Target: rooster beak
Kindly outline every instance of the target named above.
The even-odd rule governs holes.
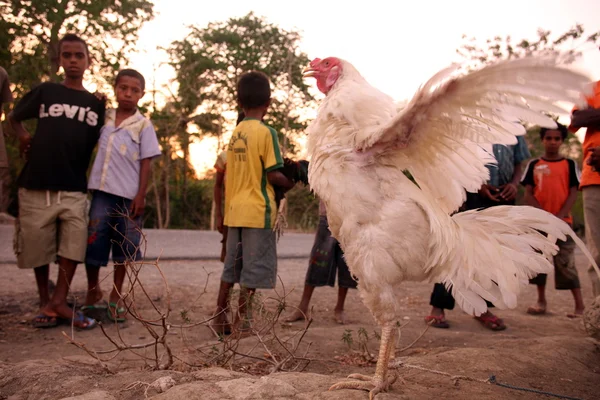
[[[302,76],[305,78],[309,77],[313,77],[315,76],[317,71],[311,67],[309,66],[308,66],[304,68],[302,72]]]

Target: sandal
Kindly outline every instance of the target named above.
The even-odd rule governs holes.
[[[110,321],[116,322],[118,323],[122,323],[126,321],[126,318],[122,315],[126,313],[126,310],[122,307],[118,307],[117,303],[112,302],[108,302],[108,306],[106,309],[107,315]],[[113,313],[113,309],[114,311],[116,313]]]
[[[450,326],[448,322],[446,321],[444,316],[442,315],[434,316],[436,315],[430,315],[425,317],[425,322],[429,325],[436,328],[448,329]]]
[[[35,317],[32,321],[32,323],[33,327],[38,328],[50,328],[58,326],[59,321],[57,317],[55,316],[50,316],[43,313],[41,313]]]
[[[501,319],[494,315],[490,314],[483,314],[480,316],[475,318],[480,322],[487,328],[494,331],[501,331],[506,329],[506,326]]]
[[[76,329],[81,330],[90,330],[94,328],[97,324],[96,320],[91,318],[86,317],[81,311],[76,311],[75,316],[71,321],[71,322]]]

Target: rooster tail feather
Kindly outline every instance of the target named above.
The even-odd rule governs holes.
[[[520,289],[539,273],[547,273],[553,270],[553,256],[558,253],[557,239],[566,240],[570,236],[590,261],[600,277],[600,271],[589,251],[568,224],[545,211],[527,206],[497,206],[482,210],[474,210],[455,214],[452,219],[456,225],[455,235],[461,245],[449,250],[446,259],[437,257],[438,265],[446,265],[437,275],[454,297],[459,307],[469,314],[477,316],[487,311],[487,306],[484,300],[490,300],[498,309],[515,308]]]

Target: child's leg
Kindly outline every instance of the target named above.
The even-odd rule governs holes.
[[[546,313],[547,304],[545,296],[545,290],[547,278],[547,274],[538,274],[537,276],[529,280],[530,284],[536,285],[537,289],[538,297],[536,305],[528,307],[527,313],[533,315],[540,315]]]
[[[102,299],[103,295],[100,286],[99,280],[99,276],[100,266],[86,264],[86,272],[88,287],[86,298],[84,305],[87,306],[92,306]]]
[[[315,287],[328,285],[333,287],[335,283],[335,244],[337,243],[330,233],[326,216],[320,216],[319,223],[310,256],[303,292],[299,306],[289,316],[284,319],[285,322],[292,322],[305,319],[308,312],[308,307]]]
[[[40,309],[42,309],[48,304],[50,300],[49,291],[49,265],[44,265],[39,267],[34,268],[35,277],[39,295],[40,303]]]
[[[347,293],[349,288],[357,288],[357,283],[353,278],[343,256],[343,252],[336,239],[334,250],[335,255],[334,260],[334,264],[338,270],[338,286],[339,286],[337,303],[334,312],[336,322],[340,324],[345,324],[344,306]]]
[[[115,263],[114,268],[114,275],[113,288],[110,294],[109,301],[116,304],[121,300],[123,285],[126,273],[126,268],[125,264],[119,263]]]
[[[219,335],[230,334],[231,330],[227,316],[227,313],[230,308],[229,306],[230,292],[233,287],[235,282],[239,282],[241,271],[243,264],[242,260],[243,252],[241,244],[241,228],[233,227],[228,227],[227,231],[226,248],[226,252],[224,262],[224,266],[217,299],[217,306],[213,315],[214,319],[211,322],[211,326]]]
[[[240,291],[238,303],[238,310],[234,322],[234,326],[239,326],[241,322],[242,326],[246,320],[251,319],[251,315],[252,309],[251,310],[253,296],[256,290],[252,288],[241,288]]]
[[[335,307],[334,312],[335,318],[337,323],[341,324],[345,324],[344,306],[345,300],[348,290],[348,288],[343,287],[339,287],[338,292],[338,296],[337,303]]]
[[[296,309],[288,316],[284,318],[284,322],[293,322],[305,319],[307,315],[309,303],[315,288],[315,287],[308,284],[305,284],[302,295],[300,303]]]
[[[84,262],[86,254],[86,249],[88,226],[87,203],[87,194],[79,192],[58,191],[56,195],[55,204],[58,210],[58,256],[59,272],[55,290],[46,311],[50,312],[63,318],[68,319],[79,329],[86,329],[93,328],[96,324],[95,320],[84,317],[80,312],[76,312],[67,305],[67,297],[71,287],[72,280],[78,264]]]
[[[581,291],[579,277],[575,265],[574,253],[575,243],[570,237],[567,241],[558,241],[559,251],[554,258],[555,272],[555,286],[557,290],[571,290],[573,294],[575,306],[574,313],[567,314],[568,317],[574,318],[583,315],[584,307]]]
[[[107,265],[111,248],[111,242],[113,229],[112,227],[115,223],[111,214],[114,207],[114,203],[110,195],[96,190],[93,194],[89,214],[89,221],[87,231],[87,238],[86,257],[85,261],[88,284],[88,290],[85,303],[85,306],[92,306],[101,300],[103,296],[99,279],[100,268]]]

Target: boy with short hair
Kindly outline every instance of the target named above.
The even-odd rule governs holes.
[[[114,285],[109,298],[108,317],[118,322],[125,322],[125,310],[120,303],[123,284],[126,272],[125,266],[128,261],[137,261],[142,257],[139,249],[146,192],[151,166],[151,160],[161,154],[157,137],[151,121],[142,115],[136,106],[145,93],[145,79],[137,70],[125,69],[119,72],[115,80],[115,91],[118,107],[107,111],[105,124],[101,130],[98,152],[90,174],[88,189],[92,192],[92,201],[89,214],[88,243],[85,261],[88,280],[88,292],[85,304],[85,309],[91,309],[103,296],[98,280],[100,267],[107,265],[111,249],[114,266]]]
[[[85,317],[81,312],[74,312],[67,303],[67,295],[78,263],[85,259],[87,228],[87,182],[86,175],[92,152],[98,140],[105,110],[105,104],[84,88],[82,81],[90,62],[87,43],[75,35],[67,34],[58,42],[59,62],[65,73],[65,80],[61,83],[45,82],[30,91],[15,107],[9,118],[11,124],[19,139],[21,152],[26,156],[27,161],[18,179],[19,193],[19,214],[15,231],[15,250],[19,268],[34,268],[40,299],[40,313],[32,321],[35,327],[56,327],[59,318],[70,320],[77,329],[92,329],[96,321]],[[58,260],[59,270],[56,287],[51,299],[48,292],[49,276],[49,264]],[[23,128],[22,120],[37,119],[36,133],[33,137]]]
[[[225,314],[230,290],[237,281],[241,285],[240,302],[234,328],[238,326],[240,317],[245,315],[246,305],[257,288],[275,288],[277,273],[276,237],[273,228],[277,213],[275,199],[274,184],[290,190],[294,183],[277,170],[283,167],[283,159],[280,153],[278,138],[275,130],[261,122],[270,104],[271,98],[270,81],[264,73],[254,71],[243,74],[238,81],[237,90],[238,105],[244,112],[246,118],[235,128],[227,150],[227,170],[224,225],[228,227],[225,262],[217,303],[217,308],[212,326],[220,334],[229,334],[231,330]],[[243,263],[237,262],[240,257]]]
[[[528,205],[542,209],[551,213],[568,223],[572,225],[571,209],[576,200],[579,183],[579,172],[575,161],[561,156],[559,150],[567,136],[567,127],[557,123],[558,129],[551,129],[541,128],[540,135],[545,151],[544,156],[530,161],[527,166],[521,183],[526,188],[525,200]],[[559,252],[554,256],[555,278],[555,286],[557,290],[571,290],[575,303],[574,313],[566,315],[571,318],[577,317],[583,314],[584,307],[578,275],[575,265],[574,254],[575,243],[569,237],[566,241],[558,241]],[[529,281],[537,285],[538,293],[538,300],[536,305],[528,308],[527,313],[534,315],[545,314],[547,305],[545,296],[546,274],[540,274]]]

